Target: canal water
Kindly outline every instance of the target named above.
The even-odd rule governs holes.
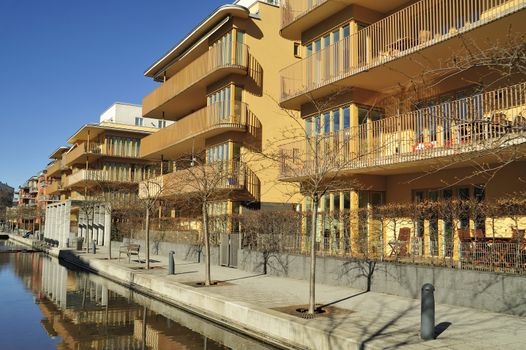
[[[11,249],[20,250],[5,241],[0,241],[0,296],[2,300],[0,308],[0,350],[43,349],[206,349],[210,350],[225,349],[261,350],[274,348],[225,329],[179,309],[131,291],[119,285],[98,276],[62,266],[57,260],[38,253],[19,252],[11,253]]]

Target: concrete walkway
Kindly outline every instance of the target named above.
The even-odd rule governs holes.
[[[424,349],[431,348],[454,349],[524,349],[526,345],[526,318],[517,317],[446,305],[436,305],[436,326],[441,332],[436,340],[424,342],[419,339],[420,311],[420,302],[416,300],[372,292],[365,292],[348,288],[323,285],[317,285],[317,302],[350,311],[350,313],[340,313],[327,317],[319,317],[307,320],[278,313],[288,319],[293,318],[307,326],[354,339],[357,348],[406,349]],[[212,266],[212,279],[229,283],[223,285],[205,288],[188,288],[235,303],[251,306],[276,314],[272,309],[288,306],[305,304],[308,299],[308,283],[304,281],[255,274],[231,268]],[[147,271],[138,268],[145,265],[135,261],[129,264],[126,257],[119,262],[117,249],[112,254],[114,258],[110,263],[106,258],[108,252],[99,250],[96,255],[83,253],[79,254],[83,261],[97,262],[132,271],[135,276],[149,276],[166,281],[184,284],[204,281],[204,264],[190,261],[176,260],[176,275],[167,276],[167,257],[151,255],[153,269]]]
[[[327,349],[426,349],[430,348],[453,349],[524,349],[526,342],[526,318],[493,313],[447,305],[436,305],[436,323],[440,333],[436,340],[424,342],[419,339],[419,301],[385,294],[361,291],[350,288],[322,285],[317,285],[317,303],[349,311],[312,319],[304,319],[273,310],[282,307],[305,304],[308,299],[308,283],[304,281],[255,274],[230,268],[212,266],[212,279],[227,282],[219,286],[200,288],[189,286],[193,282],[201,282],[204,277],[204,264],[176,259],[176,275],[167,276],[167,257],[152,255],[151,271],[143,270],[144,264],[136,261],[128,263],[127,258],[117,261],[118,252],[115,248],[112,252],[113,259],[109,262],[107,250],[99,250],[96,255],[54,248],[47,253],[54,256],[68,256],[96,270],[102,275],[140,289],[147,294],[192,308],[205,316],[225,324],[238,323],[232,327],[250,334],[252,328],[266,329],[274,334],[274,339],[295,339],[294,348]],[[14,236],[15,241],[31,246],[32,240]],[[252,334],[264,339],[265,333],[256,333]],[[308,346],[299,346],[298,338],[305,344],[312,344]]]

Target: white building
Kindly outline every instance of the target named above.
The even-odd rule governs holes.
[[[100,115],[100,122],[109,122],[113,123],[149,127],[162,128],[174,123],[173,121],[159,120],[161,119],[146,118],[142,117],[142,106],[130,103],[116,102]]]

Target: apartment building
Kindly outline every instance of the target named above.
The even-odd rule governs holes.
[[[286,189],[289,184],[277,183],[278,166],[260,159],[255,162],[256,154],[273,146],[271,140],[279,137],[280,131],[292,127],[292,121],[287,119],[277,102],[279,95],[279,70],[284,65],[291,64],[299,59],[294,54],[295,44],[279,36],[280,10],[276,1],[239,1],[234,4],[221,6],[210,14],[179,42],[146,70],[145,75],[161,84],[143,99],[143,116],[175,121],[172,125],[142,140],[141,157],[163,164],[163,174],[158,180],[166,190],[161,193],[161,198],[190,198],[197,190],[191,186],[169,187],[197,167],[222,166],[229,175],[215,189],[217,193],[208,211],[212,217],[237,215],[245,208],[292,208]],[[192,208],[181,208],[176,200],[174,209],[161,216],[187,218],[192,216]],[[231,222],[225,226],[235,230]]]
[[[320,220],[317,240],[338,251],[348,251],[351,245],[365,238],[370,243],[381,243],[385,251],[398,233],[392,229],[377,229],[385,224],[376,219],[373,208],[382,204],[397,203],[413,203],[425,200],[453,199],[495,200],[507,194],[526,190],[526,183],[520,179],[526,173],[525,150],[526,83],[522,74],[515,74],[498,79],[482,66],[463,70],[453,65],[460,63],[451,59],[455,54],[466,62],[461,53],[477,48],[470,53],[492,52],[526,30],[526,0],[423,0],[419,1],[301,0],[282,0],[280,31],[282,37],[298,44],[302,59],[283,68],[280,73],[280,106],[300,112],[305,124],[306,139],[283,147],[283,157],[279,177],[283,181],[304,184],[317,169],[314,163],[328,159],[339,164],[332,168],[348,185],[324,195],[319,202],[320,215],[329,214],[336,218],[341,211],[365,209],[366,215],[346,222]],[[443,218],[438,213],[415,223],[403,220],[397,225],[410,228],[412,240],[421,241],[424,255],[444,255],[460,230],[468,230],[470,235],[512,235],[513,223],[505,220],[495,226],[488,223],[489,219],[466,213],[457,220]],[[504,149],[518,156],[490,177],[483,169],[507,162]],[[304,209],[311,209],[309,201],[305,200]],[[499,232],[491,232],[491,227],[497,227]]]
[[[7,208],[9,208],[13,205],[14,195],[14,189],[6,183],[0,182],[0,223],[5,224],[8,222]]]
[[[53,160],[46,170],[50,183],[46,190],[46,195],[53,196],[60,200],[47,206],[46,219],[46,234],[50,235],[63,244],[70,235],[77,235],[88,239],[88,231],[94,230],[94,239],[101,245],[107,244],[111,225],[111,212],[105,208],[103,195],[110,193],[122,196],[137,191],[139,182],[145,178],[149,168],[150,162],[140,157],[142,139],[169,124],[169,122],[141,117],[141,106],[118,102],[114,104],[101,114],[98,123],[84,125],[67,140],[69,147],[60,147],[49,157]],[[87,213],[82,209],[87,200],[93,201],[98,199],[102,202],[94,209],[95,213],[89,224],[86,217]]]
[[[38,176],[32,176],[22,185],[18,189],[17,195],[18,195],[15,212],[17,219],[16,219],[18,228],[25,230],[34,231],[36,227],[36,215],[38,187]]]

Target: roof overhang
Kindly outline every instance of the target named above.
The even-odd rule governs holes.
[[[176,61],[186,54],[188,50],[198,42],[213,28],[226,18],[230,17],[249,18],[250,14],[249,10],[243,6],[228,4],[220,7],[215,10],[198,25],[175,46],[159,59],[144,72],[144,75],[152,78],[156,76],[175,61]]]
[[[108,131],[114,131],[121,132],[132,133],[140,135],[147,135],[151,134],[157,130],[157,129],[141,127],[134,127],[136,126],[122,124],[122,128],[119,124],[108,125],[111,123],[102,123],[100,124],[87,124],[80,128],[74,135],[69,138],[67,142],[70,144],[74,144],[79,141],[83,141],[95,138],[101,134]],[[145,130],[150,129],[152,130]]]
[[[51,159],[60,159],[63,153],[67,152],[70,149],[68,148],[70,147],[62,146],[58,148],[48,157]]]

